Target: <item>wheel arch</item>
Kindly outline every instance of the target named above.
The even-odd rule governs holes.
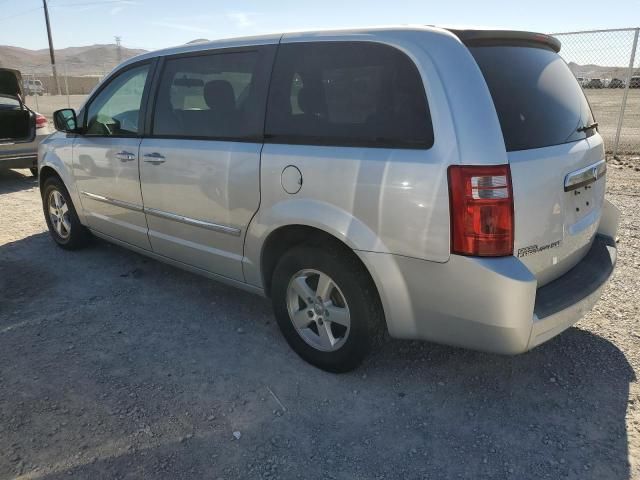
[[[323,248],[332,248],[354,259],[368,276],[370,280],[381,306],[382,302],[378,284],[375,280],[369,267],[348,244],[325,230],[317,227],[303,224],[292,224],[279,227],[270,232],[263,243],[260,256],[260,269],[265,296],[270,296],[273,273],[280,258],[289,250],[300,245],[306,245]]]
[[[77,214],[82,224],[86,226],[86,220],[81,200],[76,187],[72,163],[72,147],[69,141],[66,137],[60,137],[58,132],[45,139],[40,145],[38,154],[39,174],[39,186],[41,191],[46,181],[54,176],[60,179],[69,193]]]
[[[49,165],[45,165],[40,169],[39,176],[39,186],[41,193],[44,186],[45,182],[49,179],[53,177],[58,177],[64,184],[64,181],[59,173],[53,167]]]

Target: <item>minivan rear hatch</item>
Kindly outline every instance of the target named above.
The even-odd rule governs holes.
[[[0,144],[24,142],[29,142],[33,140],[35,136],[35,117],[23,102],[22,87],[22,79],[19,71],[11,69],[0,68]]]
[[[536,276],[540,286],[564,274],[583,258],[591,246],[600,222],[605,193],[604,176],[606,169],[603,143],[597,129],[591,109],[580,86],[566,63],[558,54],[561,45],[555,38],[544,35],[516,32],[467,32],[459,35],[475,59],[485,79],[493,100],[502,131],[511,171],[515,212],[514,253]]]

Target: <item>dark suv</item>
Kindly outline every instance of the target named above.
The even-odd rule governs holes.
[[[585,88],[589,88],[600,89],[604,87],[604,83],[599,79],[592,79],[586,84]]]

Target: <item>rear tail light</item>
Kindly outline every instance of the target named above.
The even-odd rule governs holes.
[[[514,222],[512,187],[509,164],[496,166],[451,166],[448,171],[450,204],[452,253],[474,256],[507,256],[513,254]]]
[[[47,126],[48,122],[48,120],[44,116],[40,114],[36,114],[36,128],[42,128]]]

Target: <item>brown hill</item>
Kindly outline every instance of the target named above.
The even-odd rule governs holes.
[[[626,78],[628,67],[622,66],[606,66],[590,64],[580,65],[573,62],[569,62],[569,67],[576,77],[590,78],[610,79],[615,78],[622,79]]]
[[[108,44],[102,45],[98,44],[84,47],[72,47],[56,50],[56,60],[59,74],[64,75],[65,71],[70,75],[103,75],[113,69],[118,63],[118,53],[116,44]],[[49,49],[31,50],[13,46],[0,46],[0,67],[16,68],[24,74],[49,75],[51,71],[49,53]],[[146,50],[121,47],[121,61],[146,52]]]

